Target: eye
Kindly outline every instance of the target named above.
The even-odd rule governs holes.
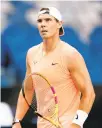
[[[51,21],[53,19],[47,18],[46,17],[46,22]]]
[[[40,23],[43,21],[40,19],[38,19],[37,22]]]

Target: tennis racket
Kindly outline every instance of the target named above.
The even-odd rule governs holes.
[[[22,90],[23,96],[25,99],[25,100],[29,107],[34,113],[35,114],[39,117],[40,117],[48,121],[57,128],[62,128],[62,126],[59,121],[58,114],[58,98],[56,94],[56,92],[54,88],[47,79],[46,77],[39,73],[35,72],[31,74],[27,76],[28,77],[24,80]],[[30,93],[27,91],[27,87],[30,86],[32,90],[32,93]],[[30,85],[31,84],[33,85]]]

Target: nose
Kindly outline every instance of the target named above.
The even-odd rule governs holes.
[[[43,20],[41,23],[41,27],[45,27],[46,25],[45,21]]]

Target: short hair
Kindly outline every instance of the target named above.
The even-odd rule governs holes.
[[[49,10],[49,8],[41,8],[40,11],[47,10]]]
[[[45,11],[49,11],[49,8],[41,8],[40,11],[47,10]],[[59,20],[54,17],[54,19],[57,21],[55,22],[59,22]]]

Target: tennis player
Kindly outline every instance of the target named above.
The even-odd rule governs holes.
[[[91,80],[87,69],[84,60],[82,56],[76,49],[60,39],[60,36],[64,35],[64,30],[62,24],[63,24],[61,15],[59,11],[55,8],[53,7],[49,7],[47,8],[43,8],[39,11],[38,16],[37,23],[39,32],[43,40],[43,42],[42,42],[36,46],[34,46],[28,50],[26,62],[27,63],[27,67],[26,76],[32,72],[38,72],[47,77],[54,86],[59,100],[59,120],[64,128],[82,128],[84,123],[88,117],[95,99],[95,95]],[[22,95],[22,91],[20,91],[17,106],[15,117],[13,124],[13,128],[21,128],[20,122],[26,113],[28,109],[28,106],[26,102]],[[51,123],[41,118],[39,118],[37,122],[37,127],[40,128],[56,128]],[[27,87],[29,94],[32,93],[32,85],[31,87],[29,83],[29,86]],[[30,82],[32,83],[32,79]],[[50,103],[50,98],[49,101]]]

